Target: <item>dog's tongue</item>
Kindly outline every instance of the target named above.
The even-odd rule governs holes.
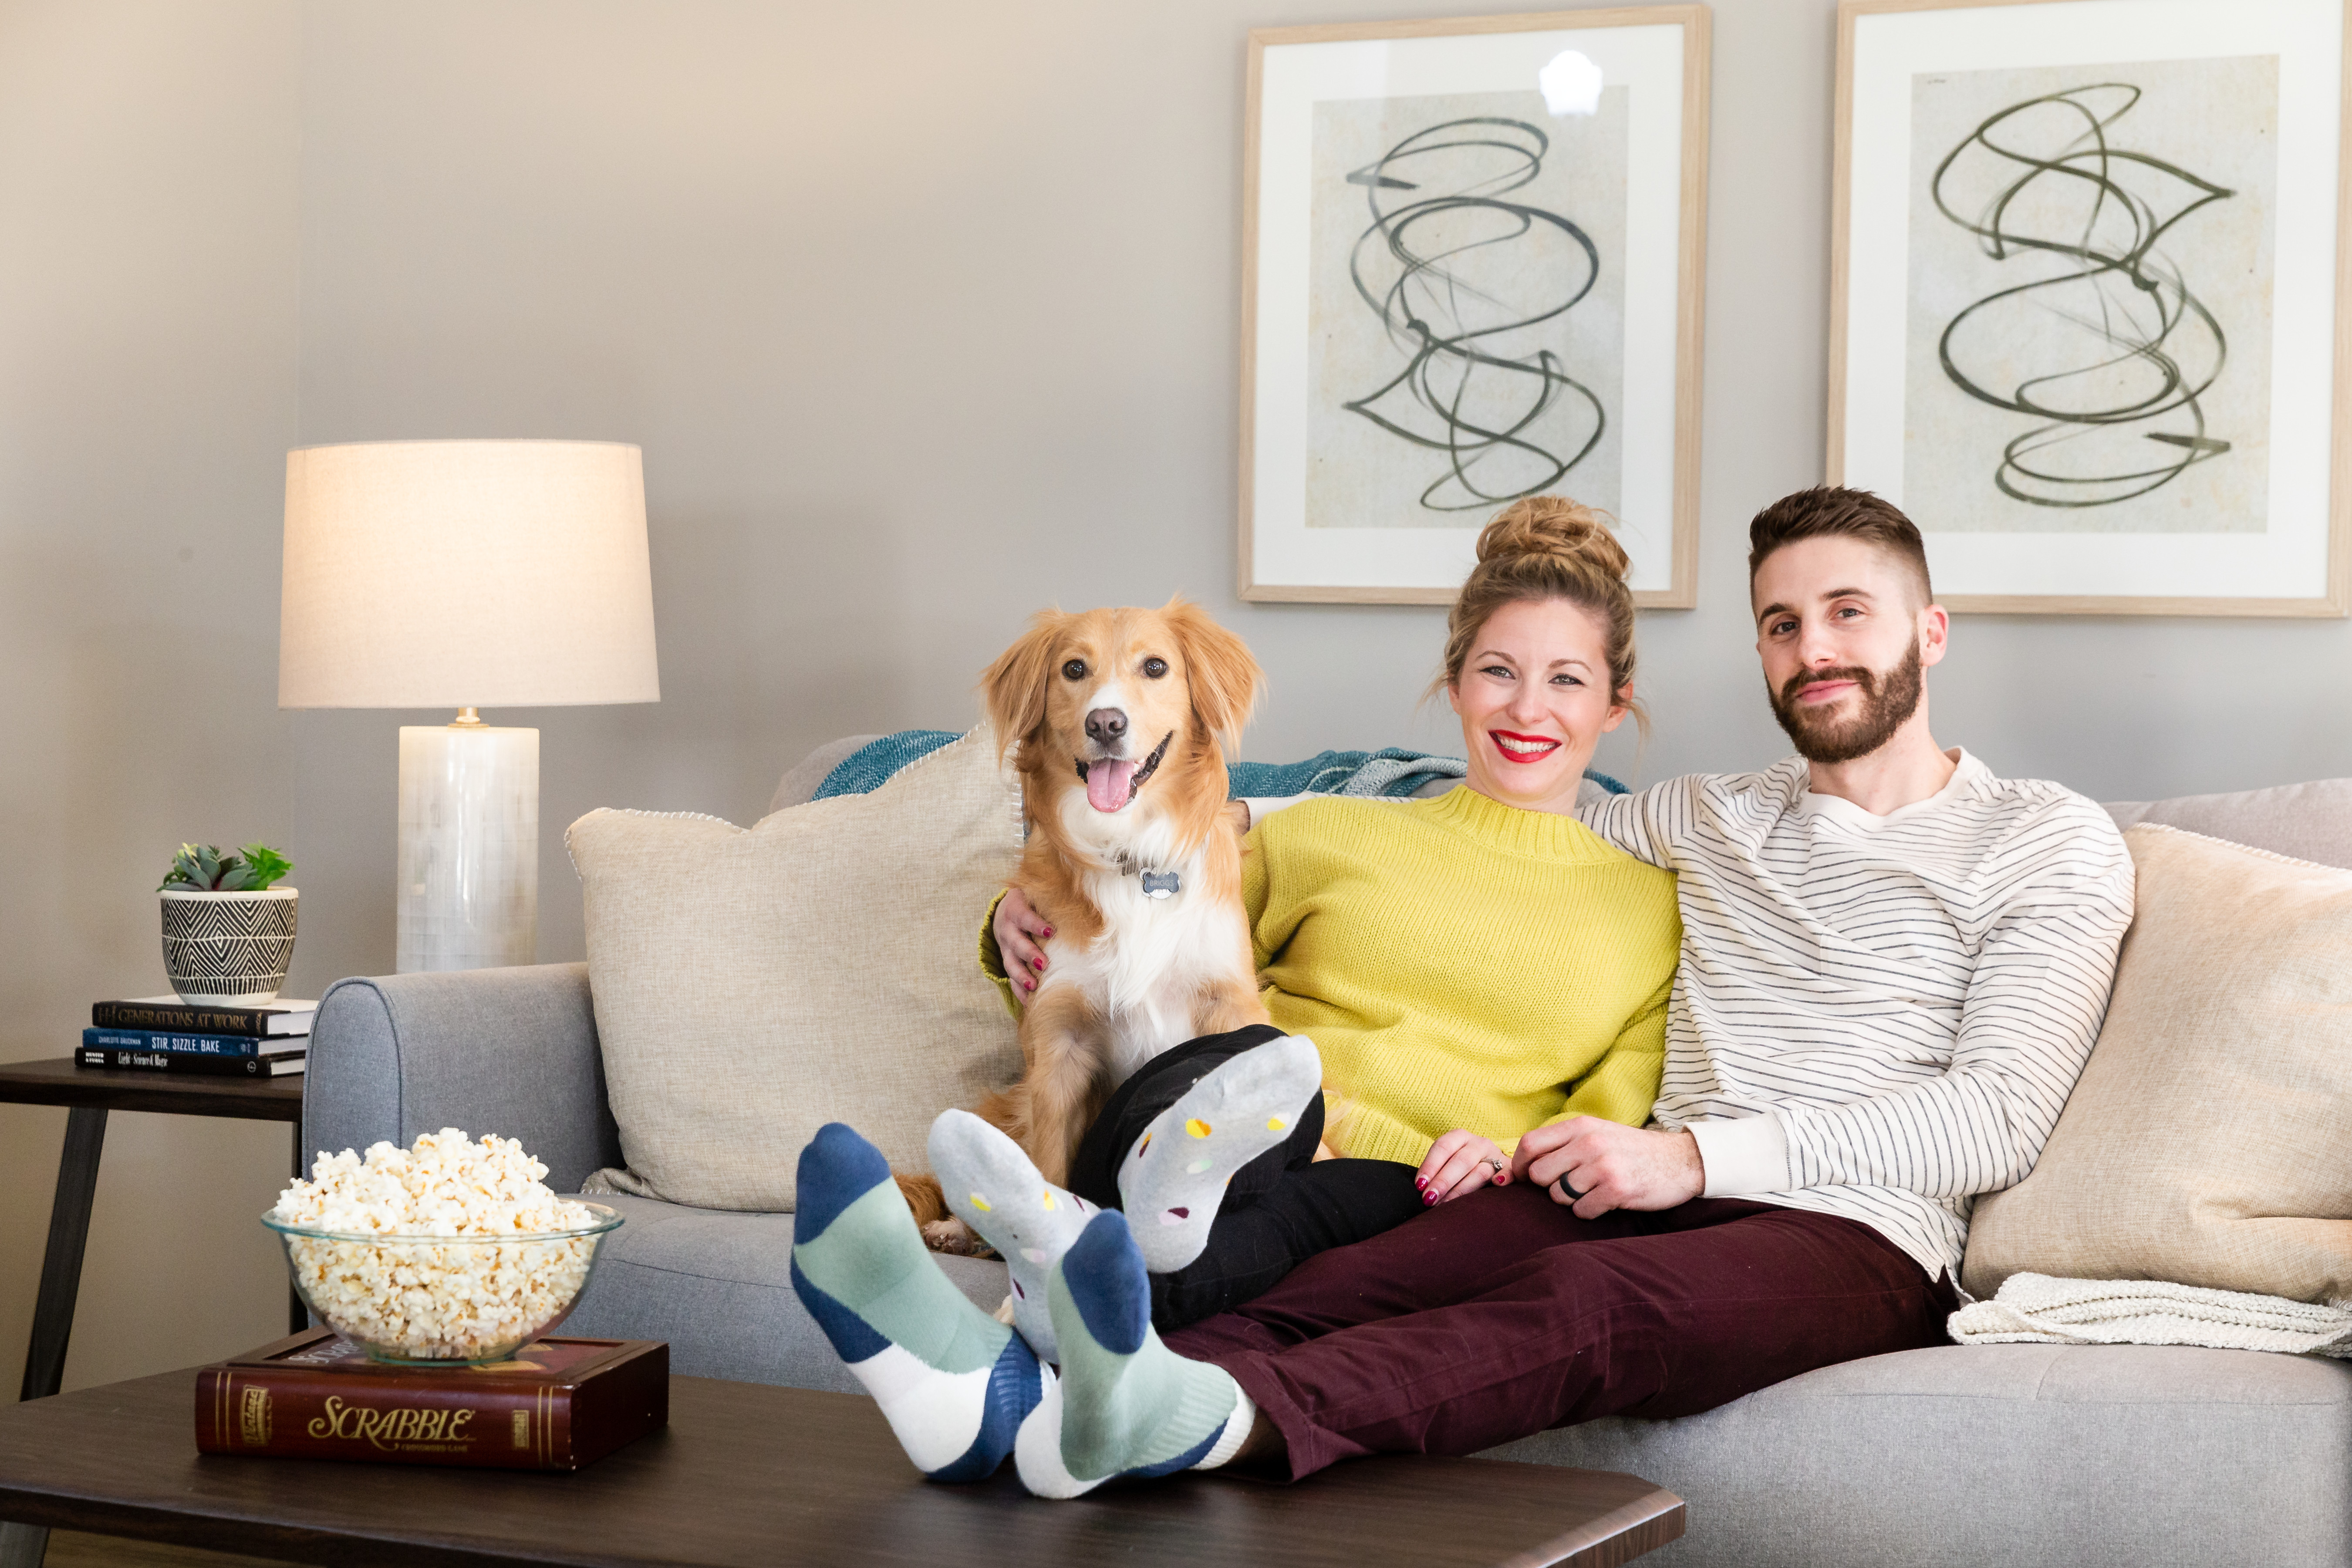
[[[1087,796],[1093,808],[1105,813],[1116,813],[1129,802],[1131,778],[1138,765],[1135,761],[1097,761],[1089,764],[1087,778]]]

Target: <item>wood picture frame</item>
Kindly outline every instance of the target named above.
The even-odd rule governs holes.
[[[1247,602],[1450,604],[1470,565],[1477,529],[1516,494],[1559,491],[1596,504],[1614,517],[1639,606],[1688,608],[1696,604],[1710,29],[1707,7],[1692,5],[1261,29],[1249,33],[1244,142],[1237,592]],[[1487,283],[1503,275],[1561,294],[1563,277],[1588,291],[1547,315],[1540,297],[1503,327],[1465,316],[1436,334],[1407,306],[1412,291],[1402,278],[1376,297],[1340,237],[1348,202],[1364,201],[1374,220],[1354,241],[1394,237],[1405,223],[1476,218],[1448,206],[1474,189],[1383,174],[1393,160],[1432,155],[1416,176],[1475,142],[1480,156],[1528,158],[1537,172],[1556,142],[1553,180],[1591,198],[1592,238],[1554,209],[1514,205],[1538,238],[1569,233],[1591,265],[1557,244],[1520,273],[1482,272],[1459,297],[1502,299]],[[1454,100],[1517,93],[1549,112],[1532,79],[1567,49],[1598,68],[1594,108],[1549,116]],[[1488,424],[1465,405],[1533,374],[1559,397],[1520,423],[1509,395]],[[1596,300],[1572,357],[1546,338],[1588,294]],[[1423,139],[1482,110],[1493,138],[1437,148]],[[1456,353],[1467,339],[1507,345],[1501,367]],[[1382,212],[1383,193],[1419,187],[1412,213]],[[1587,363],[1603,390],[1560,391]],[[1457,231],[1435,261],[1481,247]],[[1335,366],[1349,356],[1370,372],[1345,384]],[[1374,243],[1364,254],[1384,262],[1411,247]],[[1585,444],[1549,483],[1533,483],[1580,442]],[[1403,364],[1379,394],[1349,399]],[[1623,209],[1609,241],[1612,188]],[[1412,461],[1416,447],[1443,454],[1434,463]]]
[[[2352,612],[2352,52],[2343,0],[1840,0],[1834,121],[1826,478],[1886,494],[1922,525],[1941,603],[1958,613],[2342,617]],[[2081,256],[2063,259],[2048,229],[2011,233],[2011,215],[2058,187],[2029,188],[2029,176],[2063,166],[2083,205]],[[2131,282],[2158,329],[2152,344],[2131,324],[2131,300],[2112,319],[2091,308],[2092,274]],[[2041,325],[2000,340],[1979,324],[2038,289]],[[2233,319],[2189,295],[2199,263],[2239,305]],[[2170,488],[2209,456],[2243,458],[2233,479],[2193,475],[2203,489]],[[2208,426],[2207,395],[2234,368],[2232,417]],[[2124,321],[2105,363],[2067,339]],[[2229,154],[2252,180],[2225,184],[2194,166]],[[1969,188],[1988,153],[2025,171]],[[2194,232],[2236,201],[2225,247]],[[2136,244],[2099,249],[2121,214],[2134,215]],[[1992,466],[1986,481],[1941,482],[1960,461]],[[2185,270],[2165,258],[2174,244],[2208,246]],[[2179,119],[2127,116],[2170,95]],[[2161,360],[2170,390],[2126,377]],[[2152,170],[2171,188],[2154,199],[2134,193]],[[2080,117],[2077,146],[2049,115]],[[2213,257],[2267,258],[2264,265],[2213,267]],[[2015,381],[1975,375],[1997,358]],[[2115,201],[2090,214],[2084,185]],[[1949,261],[1957,237],[1973,250],[1968,262]],[[2258,86],[2266,68],[2274,83],[2266,111]]]

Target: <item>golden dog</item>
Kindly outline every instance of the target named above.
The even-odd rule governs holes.
[[[1021,1017],[1022,1078],[976,1110],[1019,1142],[1049,1182],[1066,1184],[1080,1141],[1115,1086],[1154,1055],[1191,1038],[1265,1023],[1240,887],[1241,847],[1227,811],[1226,747],[1256,705],[1264,675],[1242,641],[1181,596],[1161,608],[1104,608],[1074,615],[1047,611],[986,672],[982,688],[1001,746],[1015,750],[1029,837],[1013,882],[1051,927],[1047,969]],[[899,1186],[935,1246],[956,1247],[965,1227],[949,1217],[936,1178],[899,1176]]]

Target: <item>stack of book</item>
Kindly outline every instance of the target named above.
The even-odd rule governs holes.
[[[100,1002],[92,1008],[92,1026],[85,1030],[75,1060],[85,1067],[268,1078],[303,1072],[316,1001],[280,1000],[261,1007],[227,1007],[189,1005],[171,996]]]

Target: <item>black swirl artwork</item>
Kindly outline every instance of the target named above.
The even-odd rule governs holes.
[[[1346,180],[1365,188],[1371,221],[1352,247],[1349,268],[1354,288],[1406,361],[1392,378],[1343,406],[1403,440],[1445,455],[1446,468],[1419,497],[1423,508],[1443,511],[1479,510],[1549,489],[1594,449],[1607,423],[1599,396],[1569,374],[1552,349],[1526,342],[1528,330],[1564,315],[1592,291],[1601,260],[1592,238],[1565,216],[1504,198],[1538,179],[1551,142],[1542,129],[1514,118],[1473,117],[1444,121],[1408,136]]]
[[[2228,353],[2222,326],[2158,247],[2190,216],[2235,194],[2166,161],[2119,144],[2116,126],[2142,101],[2140,88],[2107,81],[2025,100],[1984,121],[1938,164],[1930,191],[1937,211],[1978,237],[1986,255],[2000,262],[2044,256],[2059,268],[1977,300],[1950,319],[1937,343],[1942,371],[1967,395],[2036,421],[2004,447],[1993,480],[2002,492],[2027,504],[2060,508],[2097,508],[2149,493],[2231,447],[2208,430],[2203,398],[2221,374]]]

